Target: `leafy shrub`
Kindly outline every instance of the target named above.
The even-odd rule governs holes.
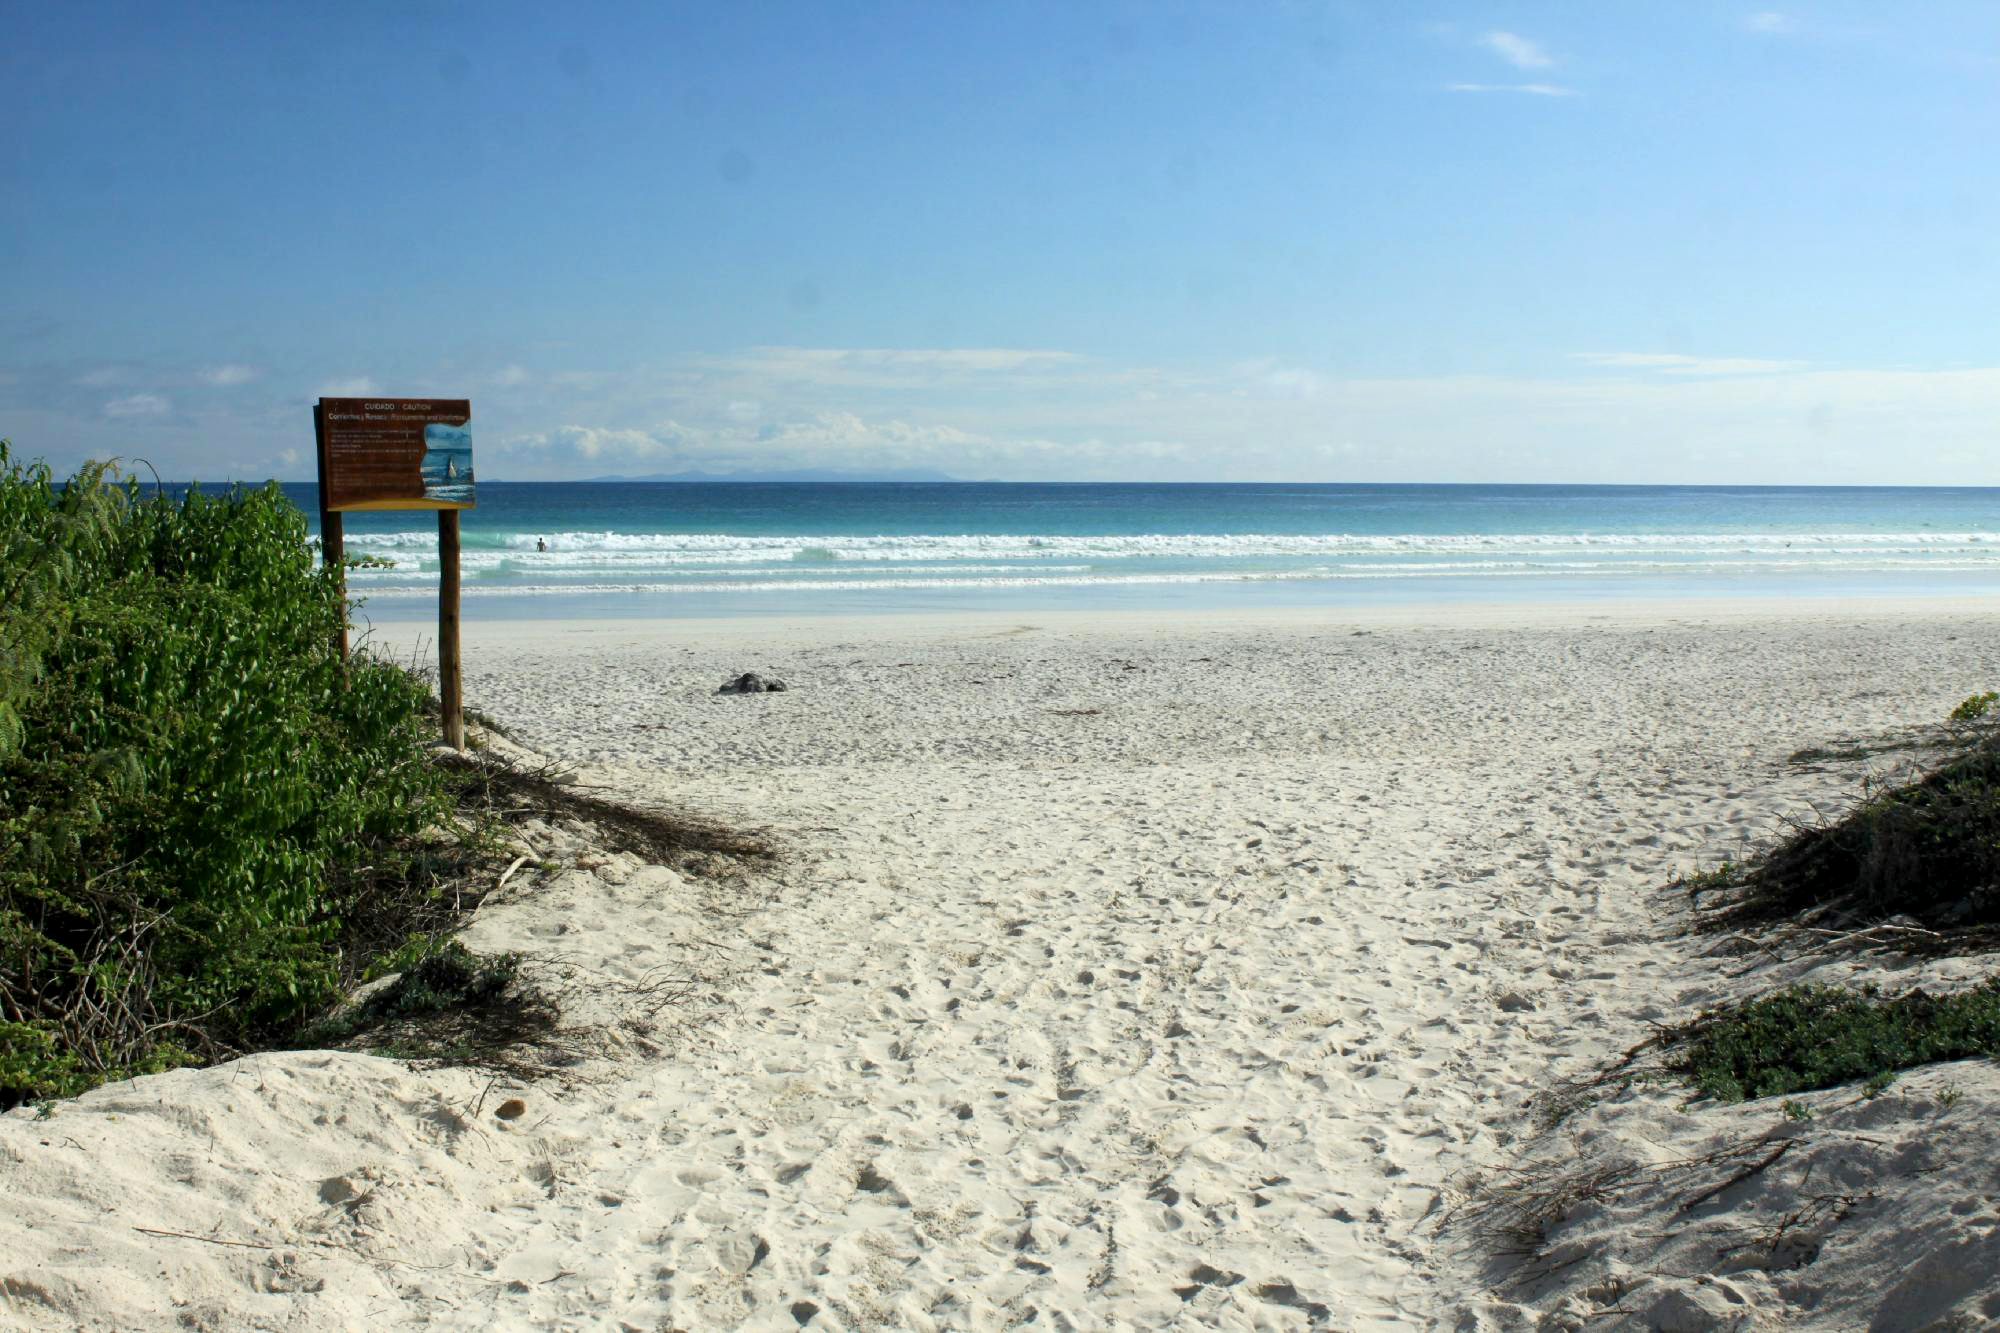
[[[1996,703],[2000,703],[2000,692],[1985,692],[1972,695],[1955,706],[1948,718],[1954,722],[1972,722],[1986,719],[1993,713]]]
[[[419,938],[385,967],[396,977],[345,1014],[333,1016],[307,1029],[303,1036],[314,1042],[339,1041],[392,1021],[451,1009],[476,1006],[502,1000],[519,975],[521,956],[511,953],[494,956],[475,955],[458,941]]]
[[[24,738],[21,709],[42,677],[42,656],[61,634],[67,617],[69,595],[102,556],[123,512],[124,494],[104,485],[105,466],[93,464],[60,491],[52,487],[45,466],[21,471],[10,466],[7,441],[0,441],[0,466],[8,480],[0,489],[0,758],[17,752]]]
[[[425,760],[424,686],[399,669],[359,658],[343,664],[332,645],[346,613],[335,580],[313,565],[302,516],[273,486],[212,497],[192,488],[179,500],[114,484],[95,466],[57,487],[45,465],[15,466],[0,442],[0,1105],[196,1058],[294,1021],[330,999],[340,971],[335,941],[362,867],[437,819],[445,808],[439,773]]]
[[[1858,991],[1826,986],[1800,986],[1703,1016],[1666,1034],[1670,1069],[1688,1079],[1703,1094],[1728,1103],[1863,1082],[1871,1093],[1881,1091],[1899,1070],[1937,1062],[2000,1055],[2000,977],[1971,990],[1936,997],[1920,989],[1886,998],[1871,987]]]

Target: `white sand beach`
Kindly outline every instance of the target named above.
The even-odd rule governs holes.
[[[1723,953],[1681,929],[1672,875],[1754,847],[1788,818],[1836,808],[1902,756],[1813,766],[1786,762],[1798,750],[1934,723],[1970,692],[2000,687],[2000,611],[1990,600],[1272,613],[1181,622],[1141,615],[467,624],[466,700],[616,800],[666,804],[769,835],[778,859],[740,878],[703,881],[541,829],[532,868],[478,912],[467,942],[555,959],[611,984],[672,975],[687,989],[659,1031],[629,1034],[569,1085],[514,1085],[345,1053],[273,1054],[106,1087],[51,1111],[0,1115],[0,1323],[32,1328],[844,1329],[1984,1327],[2000,1320],[2000,1171],[1990,1150],[2000,1071],[1969,1063],[1908,1075],[1880,1098],[1812,1093],[1813,1120],[1786,1120],[1771,1104],[1691,1108],[1675,1087],[1631,1089],[1545,1133],[1536,1095],[1600,1069],[1660,1024],[1779,981],[1879,976],[1897,986],[1974,976],[1974,961]],[[1624,1164],[1656,1188],[1576,1203],[1553,1229],[1537,1275],[1495,1259],[1483,1229],[1452,1210],[1512,1170],[1548,1180],[1588,1163]],[[1775,1166],[1683,1209],[1712,1180],[1651,1169],[1780,1129],[1799,1140]],[[1846,1205],[1800,1206],[1784,1261],[1722,1254],[1730,1227],[1767,1226],[1835,1179]],[[718,697],[717,684],[744,670],[783,678],[785,693]],[[422,636],[397,628],[378,637],[400,655]]]

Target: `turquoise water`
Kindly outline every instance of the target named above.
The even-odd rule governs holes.
[[[477,508],[461,515],[465,614],[486,617],[651,617],[1114,606],[1206,606],[1759,595],[1786,596],[2000,591],[2000,489],[1333,485],[480,483]],[[394,561],[394,569],[354,571],[349,586],[375,620],[433,615],[438,562],[435,519],[426,512],[348,514],[347,551]],[[314,487],[285,487],[300,508],[317,515]]]

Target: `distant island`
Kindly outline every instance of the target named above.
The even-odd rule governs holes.
[[[667,474],[597,476],[581,479],[587,482],[700,483],[783,483],[806,482],[904,483],[953,482],[963,480],[941,472],[921,469],[875,472],[822,469],[721,472],[689,471]]]

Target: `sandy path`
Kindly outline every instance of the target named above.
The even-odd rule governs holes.
[[[1934,627],[1854,632],[1812,622],[1728,633],[1668,626],[1446,634],[1293,630],[1243,637],[1019,633],[879,648],[794,645],[785,659],[692,649],[608,652],[586,716],[523,684],[543,674],[530,655],[474,688],[529,724],[530,740],[604,769],[613,784],[772,824],[798,850],[783,901],[745,925],[762,961],[697,1048],[597,1109],[638,1152],[581,1151],[576,1189],[621,1198],[615,1218],[563,1213],[512,1239],[502,1272],[535,1285],[517,1314],[548,1321],[597,1308],[704,1328],[788,1311],[840,1325],[1093,1327],[1108,1318],[1206,1326],[1425,1326],[1471,1292],[1423,1227],[1455,1173],[1496,1159],[1554,1073],[1613,1049],[1682,992],[1641,897],[1673,868],[1764,828],[1787,791],[1802,800],[1816,784],[1778,761],[1831,729],[1934,717],[1981,677]],[[788,695],[716,701],[707,682],[749,664],[791,675]],[[1882,689],[1923,676],[1930,697]]]

